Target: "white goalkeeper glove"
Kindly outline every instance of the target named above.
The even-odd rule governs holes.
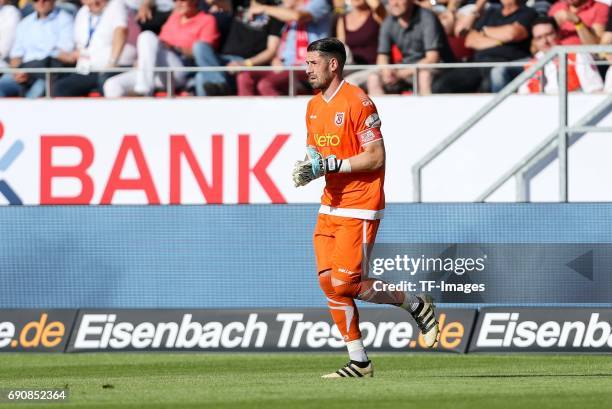
[[[296,162],[292,174],[295,187],[303,186],[316,179],[326,174],[340,172],[344,160],[337,159],[335,155],[331,155],[324,158],[322,156],[313,146],[307,146],[307,160]],[[350,164],[347,162],[344,167],[343,171],[350,171]]]

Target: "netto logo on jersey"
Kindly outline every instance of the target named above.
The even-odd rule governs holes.
[[[336,134],[327,133],[325,134],[314,134],[314,138],[315,142],[318,147],[323,147],[338,146],[340,143],[340,138],[341,137]]]

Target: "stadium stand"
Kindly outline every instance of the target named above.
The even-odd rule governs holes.
[[[196,95],[292,95],[310,92],[299,67],[303,64],[305,44],[328,34],[340,38],[349,50],[348,79],[374,94],[498,92],[542,51],[531,33],[535,16],[549,15],[559,26],[557,43],[563,45],[612,44],[612,25],[608,19],[610,0],[426,0],[267,0],[260,2],[251,0],[83,0],[79,3],[65,0],[0,0],[0,96],[23,97],[57,96]],[[586,70],[595,65],[604,78],[610,56],[585,54],[576,62]],[[32,53],[32,42],[38,42],[45,29],[54,25],[61,26],[62,37],[44,36],[45,52]],[[514,63],[472,67],[462,65],[456,68],[453,63],[510,62]],[[572,91],[599,92],[602,87],[573,87]],[[412,65],[378,70],[375,66],[395,63]],[[120,30],[115,33],[102,22],[112,19]],[[449,63],[443,66],[414,68],[414,64]],[[182,10],[187,3],[194,12],[186,18]],[[608,75],[605,90],[612,90],[612,75]],[[51,69],[25,73],[17,68]]]

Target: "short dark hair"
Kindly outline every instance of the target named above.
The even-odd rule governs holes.
[[[555,19],[552,17],[545,15],[539,15],[533,20],[532,25],[532,29],[537,25],[541,25],[545,24],[552,25],[555,32],[559,32],[559,27]]]
[[[308,45],[307,50],[309,52],[314,52],[316,51],[328,58],[332,57],[337,59],[341,73],[346,61],[346,52],[344,44],[339,40],[335,38],[328,37],[314,41]]]

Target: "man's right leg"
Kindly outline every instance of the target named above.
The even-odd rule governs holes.
[[[15,97],[20,95],[22,90],[22,86],[16,82],[12,74],[6,74],[0,76],[0,97]]]
[[[209,44],[199,41],[194,43],[192,51],[197,66],[202,67],[217,67],[224,65],[217,55],[214,49]],[[208,71],[206,72],[198,72],[195,77],[196,83],[196,93],[199,97],[208,95],[205,88],[205,84],[209,83],[218,84],[226,84],[226,79],[224,73],[219,71],[215,72]]]

